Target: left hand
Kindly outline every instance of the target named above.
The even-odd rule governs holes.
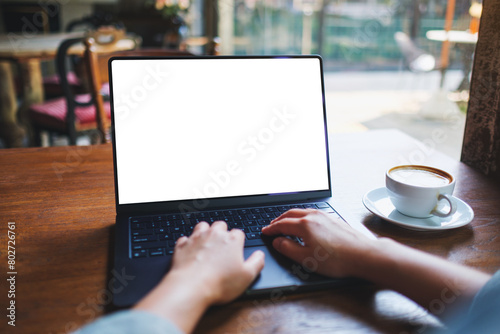
[[[133,308],[133,309],[147,311],[168,319],[184,332],[188,333],[192,332],[196,324],[206,310],[210,305],[226,303],[241,295],[244,291],[258,275],[264,266],[264,252],[256,251],[245,261],[243,255],[243,249],[245,237],[243,231],[235,229],[228,232],[226,222],[218,221],[209,226],[206,222],[201,222],[196,225],[191,236],[179,238],[176,245],[173,257],[171,269],[158,285]]]
[[[244,291],[258,275],[264,266],[264,253],[256,250],[245,262],[243,256],[243,250],[245,235],[241,230],[235,229],[228,231],[226,223],[222,221],[216,221],[210,226],[204,222],[197,224],[191,236],[180,238],[177,242],[172,263],[171,274],[184,275],[187,280],[196,280],[201,281],[206,290],[210,293],[209,300],[210,304],[219,304],[228,302],[234,299],[244,292]]]

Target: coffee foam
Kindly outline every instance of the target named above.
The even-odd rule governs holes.
[[[450,179],[446,177],[428,170],[413,168],[398,168],[393,170],[389,173],[392,178],[397,181],[403,183],[410,185],[416,186],[427,187],[437,187],[445,185],[451,183]]]

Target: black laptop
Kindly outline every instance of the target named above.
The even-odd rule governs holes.
[[[156,285],[169,269],[176,240],[183,235],[189,236],[197,222],[227,221],[228,227],[242,229],[246,235],[244,254],[247,258],[256,248],[266,252],[266,267],[245,294],[264,294],[279,290],[294,290],[334,284],[340,281],[313,274],[274,251],[269,240],[261,236],[261,228],[281,214],[292,208],[314,208],[339,216],[329,203],[331,194],[322,61],[319,56],[232,56],[224,57],[141,58],[120,57],[112,58],[109,63],[116,202],[116,243],[114,265],[115,270],[128,278],[121,288],[114,291],[114,305],[125,306],[135,303]]]

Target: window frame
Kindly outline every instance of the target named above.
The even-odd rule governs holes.
[[[468,107],[461,157],[461,161],[479,170],[483,173],[500,181],[500,20],[496,19],[500,16],[500,1],[484,0],[483,8],[475,54],[471,80],[470,97]]]

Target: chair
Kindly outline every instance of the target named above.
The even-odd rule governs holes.
[[[406,34],[402,32],[396,32],[394,36],[396,42],[403,56],[404,61],[409,70],[416,73],[423,73],[432,71],[440,68],[434,56],[417,47],[413,41]]]
[[[67,135],[71,145],[76,145],[77,135],[90,134],[92,139],[92,143],[106,142],[106,131],[110,116],[110,109],[109,102],[104,102],[100,92],[104,81],[99,73],[98,58],[102,56],[107,56],[123,47],[119,41],[128,41],[127,48],[132,49],[136,47],[136,41],[132,39],[126,39],[124,30],[117,30],[113,28],[102,28],[97,31],[89,33],[86,37],[69,39],[62,42],[58,49],[56,57],[57,70],[64,96],[31,106],[29,112],[30,119],[33,124],[35,145],[41,146],[41,131],[47,131],[51,134],[55,133]],[[75,94],[68,80],[68,64],[67,60],[70,55],[75,53],[75,49],[84,50],[83,54],[84,74],[80,78],[89,93],[85,94]]]
[[[409,70],[415,73],[427,73],[432,71],[441,69],[442,67],[440,63],[436,61],[435,57],[419,48],[412,41],[407,35],[401,32],[396,32],[394,37],[403,55],[405,63]],[[418,112],[420,116],[429,119],[444,121],[443,120],[451,120],[453,115],[461,114],[456,104],[447,98],[447,92],[442,89],[443,85],[443,76],[441,76],[441,80],[440,89],[434,92],[428,101],[424,102],[420,107]]]
[[[124,29],[122,22],[116,22],[111,15],[101,12],[97,12],[97,13],[74,20],[70,21],[67,25],[65,30],[66,32],[83,31],[91,31],[99,29],[101,27],[106,27],[113,26],[117,29]],[[47,99],[63,96],[64,95],[59,76],[57,73],[43,78],[43,82],[45,97]],[[68,83],[76,94],[82,94],[85,90],[83,84],[78,77],[73,71],[69,71],[67,78]],[[70,60],[74,66],[78,66],[78,62],[82,59],[73,55]]]

